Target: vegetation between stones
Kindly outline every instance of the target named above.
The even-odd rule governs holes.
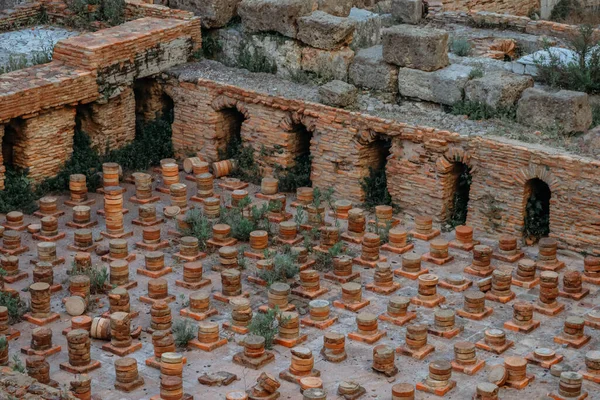
[[[29,311],[29,305],[22,300],[18,296],[14,296],[8,292],[0,291],[0,306],[6,307],[8,311],[9,321],[10,325],[14,324],[22,320],[22,316]]]
[[[271,349],[273,345],[273,341],[275,337],[279,332],[279,327],[282,321],[283,323],[290,318],[283,318],[279,309],[277,306],[273,309],[269,308],[266,313],[258,313],[254,315],[248,328],[251,333],[258,336],[262,336],[265,340],[265,349]]]
[[[172,331],[174,338],[175,345],[179,348],[185,348],[191,340],[195,338],[197,333],[197,328],[189,319],[183,318],[175,321],[172,326]]]
[[[567,62],[563,61],[565,56],[558,52],[551,49],[549,43],[544,46],[548,56],[539,58],[535,60],[537,71],[537,79],[542,82],[547,84],[552,87],[557,88],[576,91],[582,91],[591,94],[595,94],[600,93],[600,48],[599,44],[594,37],[594,28],[590,25],[581,25],[579,28],[579,34],[568,43],[570,48],[575,52],[575,57]]]
[[[393,205],[391,196],[389,193],[387,185],[387,180],[385,168],[375,169],[369,167],[369,176],[362,179],[361,186],[365,195],[365,199],[363,204],[365,208],[372,209],[378,205]]]

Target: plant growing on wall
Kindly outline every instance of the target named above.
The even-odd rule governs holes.
[[[361,182],[361,186],[365,194],[364,207],[368,209],[372,209],[378,205],[393,205],[391,196],[389,193],[387,185],[387,178],[385,168],[375,169],[369,167],[369,176],[365,177]]]
[[[284,192],[293,192],[300,187],[308,187],[312,186],[311,173],[312,157],[308,154],[303,154],[295,158],[295,161],[293,166],[287,169],[284,168],[279,165],[275,165],[275,176],[279,181],[279,189]]]

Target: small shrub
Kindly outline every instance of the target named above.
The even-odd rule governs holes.
[[[17,210],[27,214],[30,214],[38,208],[36,201],[36,197],[32,183],[27,177],[27,171],[18,171],[7,167],[5,175],[5,189],[0,192],[0,213],[6,213]]]
[[[250,146],[245,146],[243,145],[240,137],[235,136],[230,139],[224,152],[220,152],[219,157],[221,159],[233,159],[236,161],[237,167],[231,175],[244,181],[256,184],[260,184],[261,179],[261,175],[259,167],[255,161],[254,154],[254,149]]]
[[[8,341],[5,335],[1,335],[0,338],[0,352],[1,352],[5,351],[8,346]]]
[[[577,0],[559,0],[554,6],[551,12],[550,19],[552,21],[560,22],[564,21],[575,12],[581,9],[581,6]]]
[[[26,369],[17,353],[14,353],[12,359],[13,363],[12,368],[12,370],[21,373],[25,374],[26,373]]]
[[[464,57],[470,55],[472,50],[472,46],[471,44],[467,39],[463,38],[458,38],[453,40],[452,41],[450,47],[451,48],[451,52],[458,56]]]
[[[369,230],[379,236],[382,244],[384,243],[388,243],[389,241],[389,232],[392,228],[392,224],[390,220],[384,225],[386,226],[381,226],[379,220],[377,216],[375,216],[375,221],[374,223],[369,225]]]
[[[187,347],[189,341],[195,338],[197,333],[197,328],[189,319],[183,318],[175,321],[172,326],[172,332],[174,337],[175,345],[179,348],[183,348]]]
[[[125,10],[125,0],[102,0],[100,6],[100,20],[108,23],[109,25],[114,26],[122,24],[125,20],[124,14]]]
[[[467,115],[469,119],[473,120],[498,119],[504,119],[513,121],[516,120],[516,106],[493,108],[485,103],[469,101],[461,101],[454,104],[451,109],[451,114],[456,115]]]
[[[308,187],[312,186],[311,175],[312,158],[309,153],[296,157],[294,165],[290,169],[285,169],[278,165],[275,167],[275,176],[279,181],[279,189],[284,192],[294,192],[299,187]]]
[[[378,205],[392,205],[392,199],[389,193],[387,183],[387,178],[385,168],[374,169],[369,166],[369,176],[364,178],[361,182],[361,186],[365,194],[364,207],[368,209],[372,209]]]
[[[280,281],[284,282],[288,279],[292,278],[300,271],[293,258],[290,254],[277,254],[273,260],[273,270],[263,270],[259,272],[258,276],[262,279],[266,281],[268,286],[270,286],[274,283]]]
[[[258,336],[262,336],[265,340],[265,348],[271,349],[273,345],[273,340],[279,332],[281,313],[278,307],[274,309],[269,308],[266,313],[256,313],[253,317],[251,322],[248,328],[250,333]]]
[[[544,48],[549,55],[534,60],[537,70],[537,79],[542,82],[547,84],[552,87],[566,90],[581,91],[592,94],[600,93],[600,47],[594,37],[594,28],[589,25],[582,25],[579,29],[579,34],[568,43],[570,49],[576,53],[574,59],[565,63],[559,52],[550,49],[550,45],[546,43]]]
[[[3,306],[7,308],[9,317],[9,324],[12,325],[21,321],[24,314],[29,311],[29,306],[22,300],[18,296],[14,296],[6,292],[0,292],[0,306]]]
[[[66,273],[71,276],[80,275],[87,275],[90,279],[90,292],[93,294],[102,294],[107,292],[107,285],[109,281],[109,273],[106,266],[97,267],[99,266],[94,266],[87,268],[80,268],[77,264],[73,263],[71,269]]]
[[[315,252],[315,263],[313,267],[315,270],[323,272],[330,272],[333,268],[333,258],[343,255],[354,256],[353,252],[341,242],[338,242],[327,251],[326,253],[322,252]]]
[[[469,72],[468,79],[471,80],[480,78],[484,76],[484,70],[479,67],[475,67]]]
[[[184,236],[191,236],[197,238],[199,242],[199,248],[203,251],[207,249],[208,245],[208,241],[212,236],[212,224],[198,209],[191,209],[186,215],[185,223],[190,227],[186,229],[179,229]]]

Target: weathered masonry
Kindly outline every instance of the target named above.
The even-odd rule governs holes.
[[[276,165],[290,165],[302,147],[296,144],[307,139],[298,135],[310,135],[310,154],[312,158],[312,183],[319,187],[333,187],[339,197],[360,201],[362,197],[361,179],[369,174],[369,165],[385,163],[389,190],[395,203],[408,215],[431,214],[439,221],[445,220],[450,209],[459,169],[464,165],[470,168],[472,176],[467,223],[479,229],[519,235],[523,231],[526,203],[534,187],[545,184],[550,191],[550,232],[565,247],[599,253],[600,226],[596,216],[600,205],[600,161],[573,155],[553,149],[496,138],[462,136],[456,133],[419,126],[409,126],[403,123],[305,101],[274,96],[209,80],[185,81],[171,79],[164,89],[174,100],[173,142],[179,152],[199,151],[206,160],[214,161],[233,135],[239,135],[244,143],[253,147],[266,174]],[[385,150],[386,142],[392,142],[387,155]]]
[[[144,78],[156,75],[170,67],[187,62],[191,54],[201,46],[200,20],[190,14],[170,18],[172,13],[167,13],[168,18],[145,17],[111,28],[63,40],[55,46],[52,62],[4,74],[0,78],[0,136],[2,147],[0,174],[0,188],[4,188],[5,167],[15,167],[29,170],[29,177],[35,181],[57,174],[73,152],[73,137],[76,124],[89,134],[93,144],[101,151],[118,148],[132,141],[135,136],[136,107],[144,116],[154,111],[151,104],[142,104],[146,96],[138,95],[137,105],[135,92],[151,91],[153,81],[145,82]],[[155,15],[156,7],[149,7],[149,15]]]

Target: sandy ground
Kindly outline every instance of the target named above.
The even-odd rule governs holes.
[[[456,318],[458,324],[464,326],[464,332],[452,339],[442,339],[429,335],[429,342],[436,347],[436,352],[421,362],[397,354],[396,363],[400,371],[395,377],[390,378],[374,373],[371,368],[373,346],[346,340],[347,360],[339,364],[328,363],[318,354],[323,344],[323,332],[314,328],[301,328],[302,332],[308,334],[308,340],[304,345],[311,349],[315,358],[315,368],[319,370],[330,399],[337,399],[336,390],[340,381],[351,379],[366,387],[365,399],[391,399],[391,385],[401,382],[417,383],[427,376],[429,361],[436,359],[452,360],[453,356],[453,344],[460,340],[476,341],[482,338],[484,330],[489,327],[501,327],[512,315],[511,303],[504,305],[487,301],[494,310],[493,315],[479,322]],[[184,370],[184,390],[199,399],[224,399],[226,393],[232,390],[247,389],[253,385],[260,372],[244,368],[232,363],[232,356],[243,349],[238,343],[244,337],[221,332],[230,339],[228,344],[210,353],[193,350],[183,351],[188,360]],[[598,306],[598,288],[584,284],[591,289],[591,295],[579,302],[562,299],[567,309],[553,319],[536,313],[535,318],[541,320],[541,327],[529,335],[507,332],[507,338],[516,344],[504,354],[523,356],[538,347],[549,347],[564,355],[563,365],[568,365],[575,370],[584,369],[584,353],[598,348],[598,332],[586,327],[587,333],[593,336],[591,342],[578,351],[553,344],[553,336],[560,332],[565,318],[570,315],[583,315],[592,308]],[[138,361],[140,375],[145,379],[145,386],[129,394],[116,391],[113,386],[115,377],[113,362],[116,356],[101,350],[102,341],[92,339],[92,359],[102,362],[102,368],[91,372],[93,393],[103,400],[136,399],[147,399],[159,393],[159,371],[145,366],[144,361],[154,354],[150,335],[144,332],[139,339],[143,344],[142,349],[132,354]],[[60,320],[49,325],[54,331],[54,343],[62,346],[62,352],[49,357],[52,378],[65,385],[74,376],[59,369],[59,364],[68,360],[66,338],[60,332],[71,324],[60,300],[68,295],[66,270],[70,267],[74,253],[65,247],[73,241],[73,229],[63,225],[73,217],[70,208],[62,204],[66,197],[59,197],[60,209],[66,211],[66,215],[60,218],[60,230],[67,233],[66,238],[58,242],[58,256],[66,257],[66,263],[55,268],[55,282],[63,282],[64,289],[52,295],[52,310],[60,313]],[[130,291],[132,310],[140,311],[140,316],[133,320],[133,326],[149,327],[150,306],[139,301],[139,296],[147,293],[147,277],[136,275],[136,269],[144,264],[143,252],[135,248],[134,242],[141,240],[141,228],[130,223],[138,214],[136,205],[127,201],[124,206],[131,211],[125,215],[126,230],[133,230],[134,236],[128,239],[130,251],[136,255],[136,260],[130,263],[130,279],[139,282],[138,286]],[[500,389],[500,399],[538,398],[558,388],[558,379],[550,375],[549,371],[536,366],[529,366],[528,371],[536,376],[535,381],[524,390]],[[501,363],[504,357],[478,350],[478,357],[486,361],[487,366],[474,377],[454,372],[453,377],[457,382],[457,387],[445,396],[446,399],[470,399],[478,382],[485,381],[489,367]],[[173,263],[172,254],[178,250],[174,238],[166,233],[175,226],[175,220],[168,220],[162,226],[162,236],[172,241],[172,247],[166,250],[166,265],[174,265],[174,272],[166,276],[171,293],[177,295],[177,301],[170,305],[175,320],[182,306],[180,295],[188,296],[192,291],[176,287],[174,281],[182,277],[182,265]],[[471,262],[470,253],[450,249],[455,261],[443,266],[422,263],[440,277],[460,273]],[[204,387],[196,381],[203,372],[230,371],[240,378],[228,387]],[[29,278],[8,286],[18,290],[26,288],[31,282],[31,259],[36,257],[35,242],[28,233],[23,233],[23,242],[31,249],[20,257],[21,268],[30,273]],[[275,360],[262,369],[276,375],[290,366],[290,349],[275,345]],[[339,321],[328,329],[346,334],[355,330],[355,313],[332,308],[332,314],[339,316]],[[380,322],[380,328],[388,332],[380,342],[395,347],[403,344],[406,328]],[[10,342],[10,356],[20,353],[18,348],[28,345],[31,338],[30,331],[36,326],[22,321],[14,327],[22,331],[19,340]],[[243,279],[243,288],[251,293],[251,302],[255,311],[258,306],[266,303],[266,289]],[[378,314],[384,313],[387,302],[386,296],[364,291],[362,296],[372,302],[365,310]],[[220,292],[220,276],[210,268],[217,262],[213,254],[204,260],[205,276],[213,281],[206,289]],[[443,307],[455,309],[462,307],[462,294],[440,289],[439,293],[447,297]],[[281,380],[281,399],[302,399],[298,386]],[[417,292],[416,281],[394,278],[402,285],[396,294],[413,297]],[[320,284],[330,290],[320,298],[333,301],[341,296],[339,285],[322,279]],[[104,228],[104,219],[96,214],[96,210],[102,207],[102,196],[91,194],[98,201],[92,206],[93,218],[99,219],[99,225],[93,229],[95,238]],[[229,319],[230,307],[213,299],[212,303],[220,312],[212,320],[222,323]],[[560,258],[568,263],[568,267],[583,270],[583,260],[579,255],[561,253]],[[538,288],[527,290],[513,286],[518,299],[535,301],[539,292]],[[419,307],[417,323],[432,324],[433,310]],[[98,308],[87,312],[92,317],[99,315],[109,307],[106,297],[101,297]],[[360,271],[363,284],[373,281],[373,271],[354,265],[355,270]],[[590,392],[591,399],[600,398],[598,385],[584,381],[584,389]],[[292,295],[291,300],[303,314],[307,312],[307,302]],[[400,266],[401,256],[382,252],[396,268]],[[428,251],[428,243],[415,239],[416,251],[421,254]],[[477,231],[476,238],[487,244],[494,245],[495,239]],[[161,200],[157,207],[160,216],[164,206],[169,204],[168,195],[160,194]],[[135,192],[132,184],[122,184],[128,189],[124,197],[128,200]],[[189,196],[195,193],[195,183],[181,179],[188,184]],[[433,395],[418,392],[416,399],[435,399]],[[525,248],[528,257],[536,257],[537,248]],[[27,223],[38,223],[38,217],[26,216]],[[230,195],[223,193],[222,198],[228,205]],[[453,233],[444,233],[444,238],[453,239]],[[94,263],[100,263],[99,257],[93,254]],[[345,221],[341,221],[342,232],[346,229]],[[28,293],[22,292],[21,297],[29,299]],[[403,221],[405,227],[410,227],[410,221]],[[250,267],[243,275],[252,273]],[[105,238],[101,244],[108,245]]]

